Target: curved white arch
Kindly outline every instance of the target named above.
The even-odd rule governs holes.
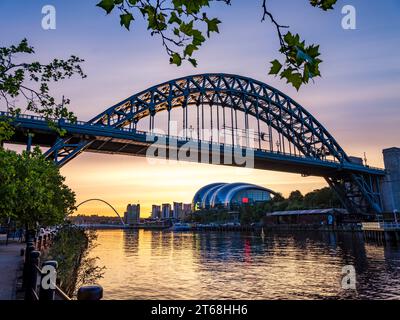
[[[95,198],[91,199],[89,199],[82,202],[77,205],[76,208],[77,208],[82,205],[88,202],[93,201],[99,201],[106,204],[107,205],[115,212],[120,219],[122,224],[122,225],[126,225],[125,224],[121,216],[120,215],[112,205],[106,201],[101,199]]]

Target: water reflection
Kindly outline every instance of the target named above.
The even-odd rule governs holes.
[[[347,233],[299,233],[290,235],[280,234],[268,234],[263,238],[258,234],[253,233],[213,232],[205,233],[121,230],[98,230],[98,245],[91,253],[100,258],[100,264],[107,267],[104,279],[99,282],[105,288],[105,299],[263,299],[315,299],[346,298],[363,299],[367,298],[390,299],[398,299],[400,286],[400,252],[399,247],[365,244],[361,234]],[[354,265],[357,273],[357,291],[341,289],[342,267],[349,264]]]

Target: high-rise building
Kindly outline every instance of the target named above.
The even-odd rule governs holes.
[[[162,214],[161,218],[163,219],[167,219],[171,218],[171,204],[162,204]]]
[[[140,204],[128,204],[126,211],[124,214],[124,220],[125,224],[131,225],[135,224],[139,224],[140,220]]]
[[[190,203],[185,203],[187,204],[183,204],[183,208],[182,215],[181,219],[185,219],[184,218],[192,213],[192,204]]]
[[[152,209],[151,216],[152,219],[157,219],[161,218],[161,206],[159,205],[152,205]]]
[[[173,218],[176,219],[181,219],[182,214],[183,210],[183,203],[179,202],[174,202],[173,205]]]

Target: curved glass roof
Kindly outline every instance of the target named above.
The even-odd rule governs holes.
[[[214,183],[207,185],[198,190],[194,196],[193,200],[192,201],[192,209],[194,209],[203,208],[203,204],[206,196],[207,196],[209,190],[215,187],[218,187],[222,185],[224,185],[227,183]]]
[[[245,183],[237,182],[239,183],[213,183],[205,186],[198,190],[194,196],[192,204],[194,209],[205,209],[214,207],[219,206],[229,206],[232,200],[239,192],[251,190],[252,191],[264,191],[270,195],[275,193],[272,190],[259,186],[253,184]]]

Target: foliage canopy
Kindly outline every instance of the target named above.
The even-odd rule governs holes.
[[[67,215],[75,209],[75,194],[65,183],[65,178],[60,175],[59,168],[52,162],[45,159],[40,150],[36,148],[30,153],[25,151],[20,154],[0,147],[0,218],[11,218],[15,220],[22,226],[33,229],[38,225],[52,225],[62,223]]]

